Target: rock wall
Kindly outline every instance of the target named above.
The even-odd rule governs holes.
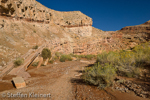
[[[119,31],[115,32],[105,32],[96,28],[92,27],[92,19],[79,11],[67,12],[63,12],[57,11],[47,8],[41,4],[34,0],[0,0],[0,50],[2,53],[0,51],[0,66],[5,64],[9,61],[14,59],[24,54],[29,50],[33,48],[33,46],[38,45],[47,44],[47,47],[50,48],[53,54],[56,52],[60,52],[68,54],[70,53],[79,54],[96,54],[100,53],[104,51],[114,51],[122,49],[126,49],[131,48],[140,43],[145,42],[150,39],[148,35],[150,31],[149,32],[149,27],[150,21],[147,22],[141,25],[142,28],[137,28],[137,26],[133,27],[126,27]],[[5,48],[9,48],[6,51]],[[133,31],[130,35],[129,33]],[[12,53],[9,52],[10,49]]]
[[[90,36],[92,33],[92,27],[89,26],[92,26],[92,19],[89,17],[85,15],[79,11],[67,12],[61,12],[57,11],[47,8],[38,2],[34,0],[0,0],[0,12],[1,16],[5,16],[16,19],[20,20],[25,20],[31,22],[36,22],[48,24],[52,24],[59,25],[67,28],[66,29],[66,30],[71,32],[79,34],[81,36]],[[80,29],[79,27],[80,25]],[[87,27],[84,27],[85,26]]]
[[[92,34],[92,26],[81,26],[77,27],[68,27],[70,28],[66,27],[65,30],[66,32],[70,33],[74,33],[80,36],[91,36]]]
[[[81,26],[88,25],[92,26],[92,19],[89,17],[85,15],[79,11],[67,12],[61,12],[57,11],[47,8],[38,2],[34,0],[0,0],[0,11],[1,15],[6,15],[10,17],[23,19],[24,18],[31,21],[38,21],[50,23],[52,20],[56,24],[64,26],[74,26],[83,25]]]

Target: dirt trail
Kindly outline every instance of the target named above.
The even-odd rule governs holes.
[[[73,96],[72,87],[71,79],[76,78],[80,78],[75,76],[75,75],[79,75],[79,73],[78,71],[83,69],[83,67],[89,65],[85,63],[81,63],[80,61],[69,61],[64,63],[59,62],[55,64],[53,64],[46,66],[41,66],[41,67],[37,69],[32,66],[30,68],[27,72],[30,73],[31,76],[32,77],[27,80],[26,81],[27,86],[26,88],[18,89],[13,88],[7,89],[4,91],[0,92],[0,100],[1,98],[1,94],[10,92],[15,94],[15,93],[19,92],[27,94],[31,93],[31,92],[43,94],[47,94],[49,93],[51,94],[51,98],[42,98],[43,100],[72,100]],[[33,99],[35,98],[28,98],[28,100]],[[10,78],[8,81],[9,84],[10,80]],[[40,100],[41,98],[37,98]],[[8,78],[7,75],[6,77]],[[16,97],[15,99],[17,99]]]
[[[78,71],[77,73],[76,70],[81,70],[81,67],[80,66],[76,66],[74,67],[67,67],[69,68],[65,71],[64,75],[57,79],[57,80],[54,84],[50,86],[52,91],[53,91],[51,94],[53,99],[56,100],[71,100],[72,98],[72,94],[73,96],[72,91],[72,85],[70,81],[72,78],[75,78],[75,75],[78,75]]]

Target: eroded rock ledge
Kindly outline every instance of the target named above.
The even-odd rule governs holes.
[[[77,54],[84,54],[82,55],[91,54],[97,54],[103,51],[116,51],[116,50],[132,48],[136,45],[146,41],[150,38],[148,34],[146,34],[150,32],[149,27],[150,22],[149,21],[142,25],[148,27],[143,30],[147,32],[137,33],[141,30],[138,27],[134,34],[124,34],[129,33],[133,30],[129,31],[124,27],[121,31],[113,32],[105,32],[101,30],[92,27],[93,21],[92,23],[92,19],[79,11],[67,12],[62,12],[53,10],[46,7],[34,0],[0,0],[0,52],[0,66],[5,64],[5,63],[18,57],[30,50],[33,46],[37,45],[39,46],[43,44],[48,44],[47,46],[55,55],[55,52],[62,52],[66,54],[72,53]],[[1,62],[5,62],[3,63],[1,65]]]
[[[25,19],[29,21],[43,22],[48,23],[54,23],[58,25],[70,27],[75,26],[92,26],[92,19],[89,17],[85,15],[79,11],[67,12],[63,12],[57,11],[47,8],[35,0],[0,0],[0,11],[1,15],[9,17],[12,17],[18,19]]]

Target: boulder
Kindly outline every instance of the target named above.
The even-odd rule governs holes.
[[[21,88],[26,87],[26,84],[23,78],[21,77],[17,77],[13,78],[13,80],[14,84],[17,89]]]

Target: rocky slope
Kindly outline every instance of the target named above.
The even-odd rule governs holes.
[[[144,24],[133,26],[128,26],[121,29],[121,31],[125,33],[129,33],[129,32],[133,34],[134,33],[145,33],[150,34],[150,20],[144,23]]]
[[[3,66],[7,64],[6,62],[13,60],[21,55],[26,53],[30,49],[34,46],[37,45],[47,44],[47,47],[50,48],[53,54],[57,51],[69,54],[69,53],[80,54],[95,54],[100,53],[103,51],[117,50],[131,48],[140,43],[149,40],[146,37],[150,31],[147,27],[149,25],[149,21],[141,26],[145,26],[143,30],[146,30],[146,34],[144,33],[139,33],[137,34],[136,30],[134,33],[130,34],[129,28],[123,28],[122,30],[115,32],[111,31],[107,32],[92,27],[92,19],[79,11],[67,12],[63,12],[57,11],[47,8],[38,2],[34,0],[0,0],[0,66]],[[131,28],[131,31],[134,30],[134,28]]]
[[[134,45],[138,44],[143,43],[150,40],[150,20],[144,23],[144,24],[133,26],[129,26],[122,28],[119,32],[123,33],[123,37],[122,37],[124,41],[124,43],[129,43],[133,46],[130,47],[134,47]]]

